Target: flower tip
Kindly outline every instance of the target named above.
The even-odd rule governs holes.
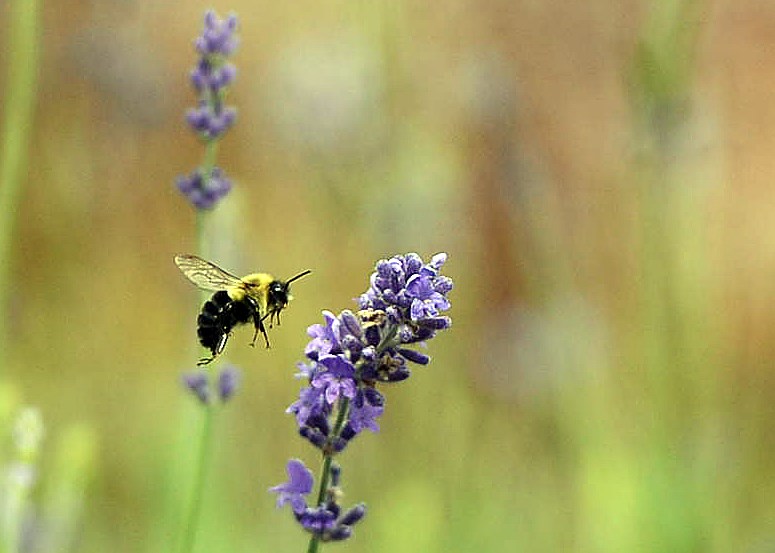
[[[361,520],[365,516],[366,512],[366,507],[364,503],[359,503],[342,516],[339,523],[345,526],[351,526],[355,524]]]
[[[207,28],[213,28],[216,24],[218,19],[215,10],[211,8],[205,11],[204,18],[204,23]]]
[[[441,268],[445,263],[447,259],[448,254],[444,252],[441,252],[434,255],[431,260],[430,265],[437,270]]]

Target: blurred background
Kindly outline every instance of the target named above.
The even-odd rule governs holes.
[[[366,289],[375,260],[395,254],[449,252],[453,327],[428,345],[433,362],[386,392],[388,403],[379,434],[362,435],[341,457],[346,505],[365,500],[370,511],[348,543],[323,547],[355,552],[775,552],[774,374],[775,332],[775,4],[764,0],[664,1],[421,1],[167,2],[69,0],[43,3],[38,16],[38,77],[32,121],[4,129],[5,137],[26,135],[27,160],[18,169],[19,200],[6,206],[10,247],[1,262],[5,297],[0,383],[4,503],[21,505],[22,551],[172,551],[190,484],[201,410],[179,381],[200,355],[194,332],[200,296],[171,263],[174,254],[195,251],[194,211],[173,185],[201,162],[203,148],[184,123],[184,110],[196,103],[188,78],[205,8],[239,14],[241,45],[234,58],[239,72],[228,101],[239,109],[237,123],[221,143],[218,163],[234,181],[234,191],[208,216],[210,257],[238,275],[262,269],[284,278],[309,267],[314,275],[294,285],[295,301],[272,336],[272,350],[246,348],[252,330],[237,332],[226,351],[244,373],[238,396],[217,413],[214,450],[196,551],[304,551],[308,542],[287,510],[277,511],[267,488],[285,480],[285,461],[297,456],[316,468],[319,461],[284,410],[298,395],[295,363],[303,358],[307,326],[321,321],[320,310],[341,311]],[[13,2],[5,2],[0,70],[3,122],[12,117],[10,60],[21,48],[14,40]]]

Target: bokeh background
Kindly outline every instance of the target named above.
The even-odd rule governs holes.
[[[5,137],[29,134],[18,202],[9,205],[11,250],[0,262],[6,276],[0,395],[4,502],[12,500],[20,453],[11,436],[25,405],[37,408],[46,431],[42,443],[22,461],[37,475],[25,501],[21,551],[152,552],[173,550],[190,484],[201,410],[179,381],[199,356],[193,329],[200,296],[174,267],[172,256],[195,249],[193,210],[174,188],[174,179],[200,164],[203,148],[185,126],[183,112],[195,102],[188,78],[205,8],[239,14],[241,45],[234,59],[240,72],[228,100],[239,108],[238,122],[222,142],[218,162],[235,181],[235,191],[208,217],[209,256],[238,275],[262,269],[286,277],[309,267],[315,274],[294,286],[296,297],[268,351],[246,347],[251,330],[236,333],[227,356],[244,371],[240,393],[216,415],[215,444],[196,551],[304,551],[307,542],[287,510],[277,511],[267,488],[284,480],[286,459],[298,456],[315,468],[319,461],[284,410],[296,397],[295,365],[321,310],[352,307],[377,259],[399,253],[448,251],[453,327],[429,344],[433,362],[390,389],[380,434],[361,436],[343,455],[345,504],[365,501],[370,509],[352,541],[329,548],[355,552],[775,552],[774,374],[775,332],[775,3],[763,0],[414,1],[168,2],[62,0],[42,3],[38,23],[39,66],[33,121],[22,129],[5,126]],[[7,99],[15,82],[6,69],[16,51],[12,6],[22,2],[4,2],[0,93]]]

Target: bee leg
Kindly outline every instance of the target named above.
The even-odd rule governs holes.
[[[230,332],[224,332],[221,336],[216,346],[213,351],[212,359],[213,359],[222,353],[230,336]]]
[[[213,355],[209,357],[204,357],[200,359],[197,363],[197,366],[203,366],[207,365],[213,361],[214,361],[216,357],[217,356]]]
[[[254,334],[251,346],[254,347],[256,342],[259,331],[261,332],[265,340],[266,348],[269,349],[270,345],[267,332],[263,323],[263,319],[258,311],[254,315]]]
[[[262,322],[260,325],[260,331],[261,331],[265,341],[266,350],[271,348],[269,340],[268,335],[264,326]]]

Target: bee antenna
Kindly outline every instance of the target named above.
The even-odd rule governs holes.
[[[302,272],[287,280],[285,284],[288,285],[292,282],[301,278],[311,273],[313,271],[309,270],[306,270]]]

